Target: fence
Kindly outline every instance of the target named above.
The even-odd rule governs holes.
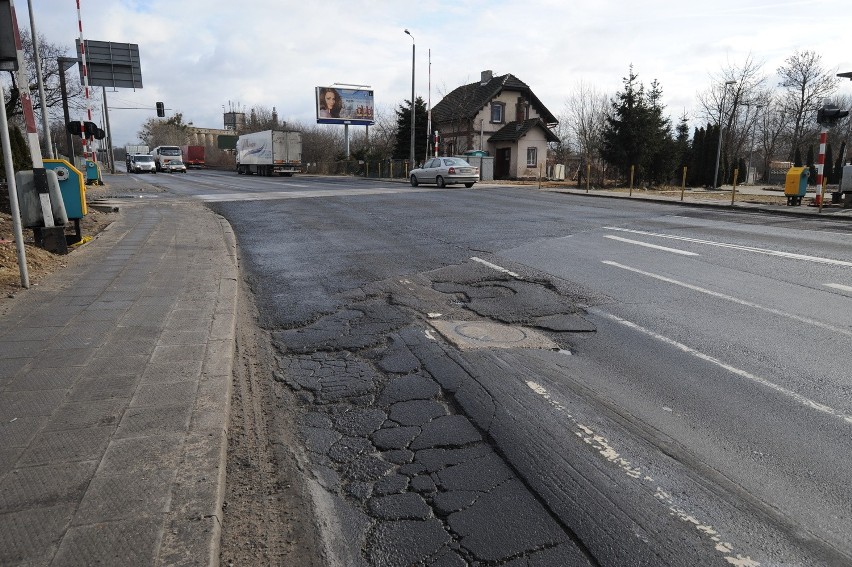
[[[319,162],[307,163],[302,166],[305,173],[324,175],[351,175],[372,178],[391,178],[406,179],[410,170],[408,166],[408,160],[382,160],[370,161],[348,160],[347,161],[325,162]]]

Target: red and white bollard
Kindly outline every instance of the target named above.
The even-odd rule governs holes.
[[[817,184],[815,200],[815,205],[820,205],[822,198],[823,173],[827,139],[828,127],[822,127],[819,138],[819,153],[816,166],[817,168],[817,178],[816,182]]]
[[[76,0],[76,4],[78,17],[78,22],[81,62],[85,96],[87,111],[87,121],[92,122],[92,116],[91,101],[87,60],[83,31],[80,0]],[[84,160],[90,158],[90,152],[92,161],[97,163],[96,154],[93,147],[94,141],[85,135],[82,138]],[[84,164],[83,168],[85,172],[86,165]],[[84,127],[81,122],[81,129]]]

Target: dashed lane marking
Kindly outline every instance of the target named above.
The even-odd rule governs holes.
[[[724,294],[646,271],[617,263],[617,262],[604,260],[603,264],[615,267],[695,291],[745,306],[760,310],[776,315],[791,319],[836,333],[852,336],[852,330],[836,327],[826,323],[805,317],[796,315]],[[846,287],[846,290],[852,291],[852,287],[840,286],[841,288]],[[831,287],[839,285],[837,284],[825,284]]]
[[[471,257],[470,259],[481,264],[500,272],[511,276],[517,279],[522,279],[520,275],[507,269],[477,257]]]
[[[640,241],[609,235],[605,235],[604,238],[637,245],[645,247],[664,251],[687,256],[698,256],[698,254],[693,252],[667,247],[652,244]]]
[[[603,227],[603,229],[630,233],[688,242],[757,253],[817,263],[827,264],[848,267],[852,267],[852,262],[814,256],[779,251],[767,249],[734,244],[704,240],[688,237],[621,228],[619,227]]]
[[[852,293],[852,286],[843,285],[843,284],[830,283],[826,283],[825,286],[842,291]]]
[[[613,321],[651,337],[659,341],[674,347],[683,352],[720,367],[730,372],[778,393],[805,407],[841,420],[848,424],[852,424],[852,417],[836,409],[813,400],[759,376],[755,375],[726,363],[716,358],[634,323],[593,307],[590,312]]]

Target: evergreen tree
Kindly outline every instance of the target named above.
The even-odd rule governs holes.
[[[688,165],[687,180],[687,184],[691,186],[700,186],[704,185],[704,148],[706,141],[706,130],[703,128],[695,128],[693,136],[692,149]]]
[[[814,161],[814,150],[812,145],[808,147],[806,167],[810,170],[808,182],[809,185],[815,185],[817,180],[817,172],[816,167]]]
[[[603,141],[601,154],[604,160],[616,167],[623,177],[628,177],[631,166],[635,166],[634,181],[638,183],[645,181],[660,184],[670,180],[677,162],[677,157],[669,119],[663,115],[662,96],[662,89],[656,80],[652,83],[650,91],[646,92],[643,84],[639,82],[631,64],[628,76],[623,79],[624,88],[611,102],[611,108],[606,120],[602,137]]]
[[[662,104],[662,88],[656,78],[651,84],[651,88],[648,94],[648,131],[646,159],[642,165],[647,178],[651,182],[658,185],[667,183],[672,179],[677,163],[676,145],[671,133],[671,122],[663,113],[664,108]]]
[[[835,178],[833,163],[833,153],[831,144],[827,142],[824,164],[823,178],[827,180],[827,183],[832,184],[836,183]]]
[[[845,153],[846,143],[844,140],[841,144],[837,160],[835,161],[834,168],[835,183],[840,185],[842,178],[844,165],[843,160]]]
[[[410,101],[406,101],[396,109],[397,125],[396,142],[393,153],[393,159],[409,159],[411,144],[411,110]],[[416,97],[415,102],[415,161],[425,159],[426,146],[425,144],[428,119],[426,105],[422,97]]]
[[[801,154],[801,150],[798,146],[795,150],[794,157],[794,162],[793,166],[796,167],[803,167],[802,159]]]
[[[13,169],[15,172],[32,169],[32,163],[28,144],[20,129],[16,126],[10,124],[9,129],[10,146],[12,157]],[[0,179],[5,179],[5,166],[2,152],[0,152]]]
[[[706,142],[704,146],[704,167],[702,173],[703,182],[699,185],[706,187],[712,187],[715,181],[714,179],[719,137],[720,135],[720,128],[718,124],[708,124],[707,129]]]
[[[676,130],[676,136],[674,144],[675,150],[675,160],[676,166],[675,177],[681,180],[682,176],[683,167],[691,167],[692,151],[689,135],[688,117],[684,113],[681,117]]]
[[[631,64],[628,78],[623,78],[624,88],[611,102],[611,108],[603,133],[602,158],[617,168],[622,177],[628,177],[631,166],[640,166],[647,148],[645,136],[649,125],[649,113],[645,100],[644,85],[638,83]],[[636,172],[635,179],[641,179],[641,172]]]
[[[697,129],[694,138],[692,150],[692,157],[690,169],[688,173],[687,183],[691,186],[698,187],[712,187],[718,139],[718,125],[708,124],[705,128]]]

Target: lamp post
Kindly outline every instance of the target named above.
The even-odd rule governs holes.
[[[411,116],[410,151],[410,161],[409,166],[412,170],[415,166],[414,162],[415,158],[415,78],[415,42],[413,36],[407,28],[403,31],[412,38],[412,76],[411,99]]]
[[[732,80],[730,81],[726,81],[724,85],[724,91],[721,103],[719,115],[718,126],[719,131],[718,134],[718,140],[717,151],[714,174],[713,189],[715,189],[718,185],[718,174],[720,159],[722,135],[722,115],[724,108],[725,99],[727,94],[728,86],[736,83],[737,82]]]

